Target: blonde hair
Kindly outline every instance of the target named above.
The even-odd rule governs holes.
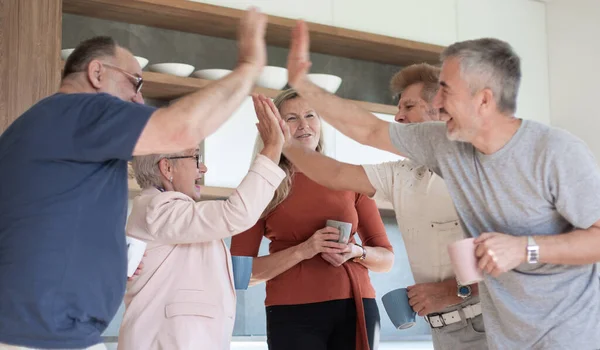
[[[291,190],[292,184],[292,179],[294,174],[293,165],[282,153],[278,166],[284,171],[286,175],[284,179],[276,190],[273,198],[261,216],[263,217],[272,211],[287,198]],[[299,97],[298,93],[292,89],[287,89],[276,96],[273,102],[280,112],[284,102]],[[260,135],[258,135],[255,144],[252,159],[255,159],[257,155],[261,152],[264,147],[264,145]],[[320,153],[324,153],[323,136],[322,127],[321,130],[318,145],[317,143],[316,151]]]
[[[413,64],[402,69],[393,76],[390,83],[390,88],[394,94],[401,94],[408,87],[414,84],[422,83],[423,85],[421,96],[427,103],[431,103],[439,87],[439,77],[441,69],[426,63],[421,63],[419,64]]]

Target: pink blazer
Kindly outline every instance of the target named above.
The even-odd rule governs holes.
[[[195,202],[188,196],[175,191],[161,192],[154,188],[144,189],[140,195],[134,199],[126,230],[127,235],[146,241],[148,245],[141,275],[128,283],[124,301],[126,308],[119,334],[118,350],[171,350],[206,349],[214,350],[229,349],[234,324],[236,299],[229,251],[222,239],[242,232],[253,226],[272,198],[285,174],[280,168],[266,157],[259,155],[236,191],[226,200]]]

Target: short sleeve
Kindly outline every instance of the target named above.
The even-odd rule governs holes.
[[[376,191],[372,199],[377,199],[390,202],[393,202],[394,173],[394,166],[395,162],[385,162],[387,163],[362,165],[369,181]]]
[[[116,159],[129,161],[132,157],[134,148],[145,126],[153,113],[156,109],[152,107],[125,101],[107,94],[67,94],[52,102],[50,116],[48,123],[52,123],[52,133],[45,135],[52,139],[47,146],[52,150],[54,158],[73,161],[90,162],[101,162]]]
[[[437,150],[443,149],[443,147],[451,141],[447,140],[445,123],[439,122],[425,122],[409,124],[390,123],[389,130],[389,134],[393,145],[399,152],[418,164],[424,165],[433,170],[434,172],[439,173],[439,163],[437,159],[438,154]]]
[[[392,246],[387,236],[387,234],[377,206],[375,201],[361,194],[357,194],[357,198],[355,206],[358,216],[358,233],[364,246],[377,247],[383,247],[393,252]]]
[[[555,150],[558,156],[553,157],[550,170],[551,182],[551,189],[557,211],[576,228],[587,229],[600,219],[600,170],[597,162],[590,150],[582,141],[577,140]]]
[[[265,232],[266,226],[266,219],[261,217],[253,227],[239,234],[232,237],[230,248],[231,255],[236,256],[248,256],[257,257],[259,252],[261,242]]]

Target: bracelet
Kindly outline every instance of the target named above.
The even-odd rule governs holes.
[[[362,249],[362,255],[359,257],[355,257],[353,260],[354,262],[363,261],[366,259],[367,253],[366,249],[361,245],[359,244],[354,243],[354,244]]]

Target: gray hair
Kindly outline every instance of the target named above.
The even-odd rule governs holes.
[[[459,59],[461,75],[468,83],[473,93],[485,88],[492,89],[500,113],[515,114],[517,98],[521,77],[520,58],[508,43],[494,38],[484,38],[474,40],[469,40],[456,43],[446,48],[441,55],[442,61],[455,57]]]
[[[160,170],[158,164],[161,159],[178,156],[183,156],[186,151],[172,154],[153,154],[133,157],[132,166],[136,181],[142,189],[150,187],[162,187],[161,176]],[[171,160],[173,166],[175,166],[177,159]]]

